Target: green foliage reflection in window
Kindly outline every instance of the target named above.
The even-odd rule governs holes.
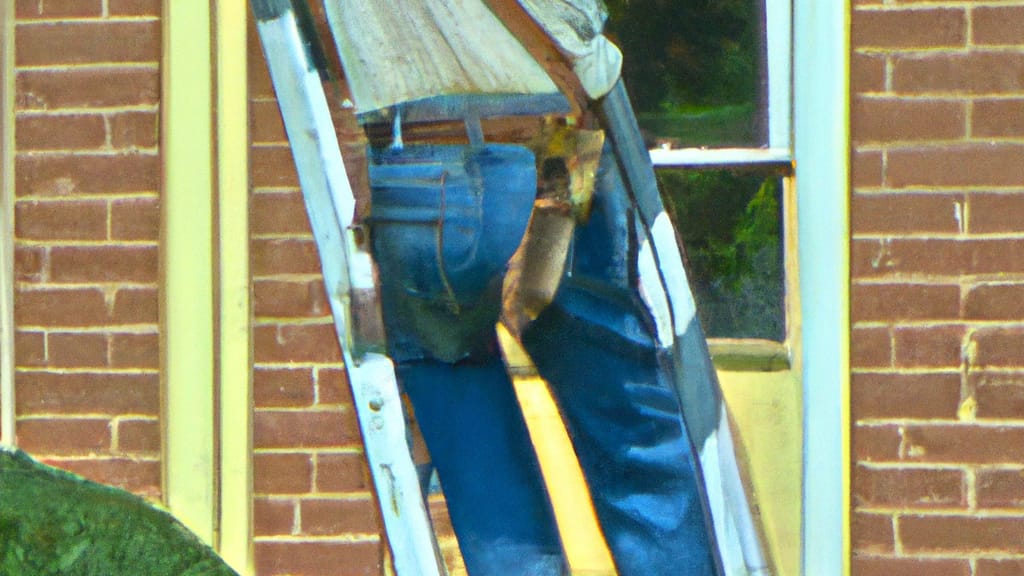
[[[763,0],[606,0],[609,13],[608,34],[622,49],[624,56],[623,75],[637,113],[638,120],[652,147],[668,141],[675,147],[708,146],[760,146],[766,141],[763,113]]]
[[[780,341],[785,338],[784,264],[782,238],[781,183],[779,177],[725,170],[690,171],[678,170],[660,170],[658,176],[662,191],[684,243],[699,314],[708,337],[761,338]]]

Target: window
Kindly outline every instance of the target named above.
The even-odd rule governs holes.
[[[790,517],[764,523],[778,574],[849,574],[849,342],[849,255],[848,251],[849,185],[849,3],[795,0],[765,0],[749,9],[763,15],[759,57],[757,109],[754,137],[697,141],[668,134],[662,142],[654,138],[651,155],[664,184],[666,170],[701,171],[724,168],[771,174],[776,169],[782,183],[783,241],[787,268],[792,270],[799,255],[799,274],[786,274],[787,341],[795,348],[793,370],[758,374],[720,371],[734,341],[709,340],[727,397],[731,378],[747,381],[753,391],[777,376],[794,382],[787,395],[797,397],[795,421],[796,449],[804,471],[796,495],[773,493],[771,485],[758,487],[760,506],[780,503]],[[673,10],[685,10],[681,2],[657,2],[653,0],[606,0],[615,21],[608,27],[621,43],[645,33],[644,27],[631,30],[623,24],[623,12],[660,4],[670,4]],[[748,0],[695,0],[685,3],[705,9],[744,9]],[[789,366],[789,347],[762,341],[763,348],[781,353]],[[648,128],[673,125],[646,117],[640,109],[641,120]],[[642,50],[631,56],[661,61],[662,55]],[[777,431],[759,428],[752,438],[761,439]],[[751,424],[734,410],[740,429]],[[634,62],[626,62],[627,83],[634,72]],[[747,443],[748,454],[754,459],[759,448]],[[758,483],[757,463],[751,465],[754,484]],[[789,458],[788,453],[771,455],[776,462]],[[769,404],[779,401],[778,395],[761,399]],[[633,101],[644,106],[633,86]],[[762,361],[764,354],[755,353],[755,360]],[[799,204],[795,188],[799,179]],[[747,408],[758,409],[751,400]],[[712,128],[700,129],[707,136]],[[710,124],[714,115],[704,115]]]
[[[691,285],[724,395],[737,426],[751,492],[758,506],[765,547],[777,575],[799,575],[801,560],[801,483],[802,443],[801,381],[792,352],[800,337],[795,307],[797,289],[795,217],[796,207],[792,137],[792,9],[790,0],[693,0],[685,3],[650,0],[606,0],[610,15],[607,31],[624,53],[623,75],[658,177],[663,199],[684,244]]]
[[[782,343],[786,341],[786,288],[785,215],[793,210],[786,192],[792,170],[790,138],[791,83],[790,74],[790,0],[742,0],[672,3],[649,0],[609,0],[608,34],[624,51],[623,74],[656,169],[663,197],[686,247],[688,267],[704,329],[710,339],[759,339]],[[722,342],[711,341],[714,348],[723,353]]]

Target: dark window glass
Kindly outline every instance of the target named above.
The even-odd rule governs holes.
[[[624,56],[623,75],[640,125],[650,147],[761,147],[767,142],[764,12],[764,0],[606,0],[609,13],[607,35],[621,47]]]
[[[666,205],[672,215],[684,243],[690,276],[702,324],[708,337],[735,338],[760,338],[781,341],[785,339],[785,281],[783,244],[782,181],[778,176],[730,170],[659,170],[658,177]]]

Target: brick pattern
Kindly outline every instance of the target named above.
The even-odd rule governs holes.
[[[17,434],[20,445],[37,457],[93,479],[125,488],[153,499],[160,498],[159,353],[158,314],[159,166],[158,125],[159,111],[160,1],[16,0],[16,192],[15,217],[16,287]]]
[[[258,575],[382,574],[385,552],[378,514],[327,298],[324,289],[316,247],[313,241],[292,158],[257,35],[250,28],[250,89],[252,187],[250,219],[255,323],[254,397],[255,401],[254,454],[256,564]],[[353,168],[365,170],[362,134],[351,115],[337,118],[343,155]]]
[[[857,0],[853,9],[851,71],[852,95],[852,292],[853,527],[853,573],[985,576],[1020,573],[1024,566],[1024,302],[1024,34],[1024,2]]]

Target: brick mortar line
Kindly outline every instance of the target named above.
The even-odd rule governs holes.
[[[123,460],[128,460],[137,463],[161,462],[160,456],[130,456],[126,455],[122,456],[114,455],[108,453],[91,455],[86,455],[78,454],[70,455],[50,454],[34,452],[32,455],[34,459],[58,459],[62,461],[73,462],[82,462],[112,460],[112,459]]]
[[[923,367],[871,367],[855,368],[850,371],[856,375],[895,376],[899,375],[918,376],[952,376],[962,374],[964,365],[939,368]],[[1018,367],[976,367],[969,367],[970,374],[982,374],[992,376],[1024,376],[1024,368]]]
[[[929,96],[913,95],[909,95],[902,97],[894,97],[888,93],[884,92],[868,91],[870,92],[853,93],[854,99],[858,99],[874,101],[886,101],[896,103],[901,103],[938,102],[950,104],[960,103],[975,99],[970,97],[949,97],[937,98]],[[1008,97],[1007,100],[1015,98]]]
[[[300,232],[270,233],[263,233],[251,234],[250,241],[255,240],[307,240],[311,241],[314,239],[311,232],[305,231]]]
[[[110,201],[148,199],[160,199],[162,194],[158,191],[148,191],[130,192],[123,192],[106,194],[102,193],[86,193],[61,196],[31,195],[25,195],[17,196],[15,202],[58,203],[64,203],[80,201]]]
[[[974,6],[966,5],[964,10],[965,14],[965,41],[968,47],[975,47],[974,15]]]
[[[900,4],[894,5],[888,4],[861,5],[853,7],[853,11],[877,12],[918,11],[939,8],[963,8],[967,9],[975,7],[997,7],[1024,6],[1024,1],[1018,0],[1008,0],[1004,1],[992,0],[985,1],[981,0],[962,0],[958,1],[942,0],[937,0],[932,2],[923,1],[912,4]]]
[[[1024,509],[1017,510],[997,509],[987,509],[969,510],[965,508],[942,509],[938,508],[931,509],[925,508],[866,508],[862,510],[873,512],[877,510],[882,513],[892,513],[899,517],[947,517],[969,519],[1017,519],[1024,518]]]
[[[145,148],[123,148],[117,149],[95,148],[72,149],[16,150],[15,157],[42,158],[79,157],[158,157],[161,149],[157,146]]]
[[[316,490],[316,480],[314,479],[313,485],[314,491],[298,493],[292,495],[289,497],[309,500],[313,499],[317,500],[346,501],[357,501],[366,499],[375,500],[376,496],[374,492],[370,491],[352,492],[342,492],[320,491]],[[265,498],[277,495],[263,494],[260,497]]]
[[[939,368],[927,367],[916,368],[912,367],[880,368],[854,368],[850,371],[856,375],[894,376],[899,375],[936,376],[950,376],[962,374],[963,365]],[[1024,368],[1002,368],[996,369],[975,367],[970,373],[983,373],[993,375],[999,374],[1010,375],[1024,375]]]
[[[983,418],[969,421],[953,419],[943,419],[933,418],[929,419],[917,418],[901,418],[897,419],[881,418],[866,418],[854,421],[854,427],[875,428],[890,426],[939,426],[953,428],[1003,428],[1024,429],[1024,419],[1009,419]],[[956,464],[956,460],[942,460],[949,464]],[[1012,464],[1015,462],[995,462],[1001,464]],[[908,460],[910,461],[921,462],[921,460]]]
[[[49,18],[16,18],[15,23],[16,27],[52,26],[57,25],[92,24],[146,23],[161,22],[160,16],[144,15],[121,15],[119,16],[103,16],[93,17],[89,16],[81,17]]]
[[[325,414],[329,413],[356,414],[354,407],[349,402],[341,402],[336,404],[314,404],[306,406],[295,407],[291,406],[283,407],[254,407],[254,413],[271,414],[283,414],[287,413],[296,414],[305,414],[316,413]]]
[[[376,533],[358,532],[343,533],[345,534],[320,536],[310,535],[291,535],[257,536],[253,536],[253,542],[257,544],[264,543],[293,543],[297,544],[306,543],[327,543],[350,544],[376,543],[380,542],[380,535]]]
[[[964,490],[967,502],[967,509],[975,514],[979,511],[978,501],[977,474],[976,470],[968,468],[964,471],[962,489]]]
[[[932,139],[879,141],[869,142],[856,142],[856,151],[865,152],[878,152],[882,151],[897,152],[917,151],[922,152],[939,152],[946,151],[952,147],[963,148],[967,147],[1010,148],[1024,148],[1024,138],[1018,139],[1010,139],[984,138],[973,140],[961,139],[946,140]]]
[[[867,152],[877,152],[883,149],[898,151],[903,151],[920,149],[925,150],[935,149],[939,150],[951,147],[960,147],[981,145],[994,146],[1002,145],[1007,146],[1024,145],[1024,136],[1004,137],[987,137],[983,136],[975,137],[964,136],[960,138],[945,140],[941,140],[930,138],[924,138],[904,140],[895,140],[853,141],[856,145],[860,146],[859,150]]]
[[[109,106],[103,107],[99,106],[95,107],[83,107],[77,108],[73,107],[48,109],[24,109],[18,110],[15,114],[15,118],[28,117],[45,117],[50,116],[54,117],[76,115],[82,115],[97,116],[121,113],[144,112],[150,112],[159,113],[160,109],[160,104],[140,104],[136,105],[128,105],[113,107]]]
[[[853,280],[851,286],[905,286],[958,287],[969,290],[973,288],[999,283],[1006,284],[1019,284],[1013,280],[1007,281],[1007,277],[996,274],[988,275],[974,275],[960,280],[960,276],[935,276],[937,275],[921,274],[899,274],[875,275],[860,277]],[[943,323],[950,323],[954,322],[969,323],[976,322],[986,324],[997,321],[1015,323],[1011,319],[971,318],[958,315],[952,318],[945,317],[933,318],[921,321]]]
[[[855,54],[867,56],[878,55],[903,56],[913,58],[932,55],[980,55],[1003,54],[1024,54],[1024,44],[990,44],[972,45],[966,44],[966,38],[963,44],[950,44],[927,46],[896,46],[862,45],[852,48]]]
[[[984,92],[978,93],[963,91],[938,91],[934,92],[916,91],[911,92],[895,91],[891,87],[883,91],[871,90],[853,93],[855,97],[869,96],[874,97],[890,97],[896,99],[906,98],[916,100],[953,100],[958,99],[962,101],[966,99],[981,100],[1017,100],[1024,97],[1024,89],[1017,91]]]
[[[266,195],[296,194],[302,191],[300,186],[289,186],[287,187],[255,187],[251,189],[253,194]]]
[[[974,148],[982,152],[991,152],[983,148],[997,149],[1024,148],[1024,136],[1011,138],[993,138],[981,137],[968,139],[948,140],[910,140],[875,142],[859,142],[860,147],[856,151],[873,153],[882,152],[918,152],[922,153],[941,152],[946,152],[951,148],[959,148],[963,149]],[[922,188],[931,188],[927,185],[916,185]]]
[[[272,502],[279,501],[291,501],[297,499],[300,501],[319,500],[325,500],[335,502],[358,502],[374,500],[374,495],[368,491],[360,491],[356,492],[346,492],[330,493],[318,492],[282,493],[264,493],[259,496],[261,499]]]
[[[953,44],[929,46],[891,46],[865,45],[852,48],[855,54],[863,56],[873,56],[882,55],[911,58],[938,54],[947,55],[965,55],[987,51],[974,49],[965,43],[961,44]],[[1023,49],[1018,48],[1015,52]]]
[[[912,517],[933,516],[964,518],[986,518],[991,519],[1024,518],[1024,510],[1017,512],[1005,509],[995,509],[981,508],[974,510],[965,506],[959,507],[949,507],[945,505],[932,507],[923,507],[919,504],[915,506],[911,504],[904,507],[898,506],[857,506],[855,510],[862,513],[880,515],[914,516]]]
[[[329,314],[322,316],[309,318],[305,317],[278,317],[256,316],[253,322],[253,326],[257,327],[278,326],[307,326],[334,325],[333,317]]]
[[[966,242],[973,240],[1024,240],[1024,232],[1018,233],[960,233],[952,232],[948,233],[930,232],[905,232],[893,231],[886,233],[877,232],[861,233],[855,233],[850,237],[855,240],[953,240]]]
[[[138,324],[101,326],[87,326],[58,327],[48,326],[44,327],[32,326],[23,327],[19,325],[16,332],[33,333],[59,333],[64,334],[68,333],[79,334],[111,334],[150,335],[159,334],[159,325],[154,323],[142,323]],[[26,366],[25,369],[33,369]]]
[[[55,375],[59,376],[76,375],[90,375],[99,377],[108,376],[150,376],[159,375],[159,369],[155,368],[149,369],[141,369],[129,368],[127,369],[98,367],[66,368],[43,368],[16,366],[15,370],[16,374],[23,374],[28,376],[35,375]]]
[[[310,456],[331,455],[354,455],[361,456],[365,455],[361,444],[351,444],[331,447],[300,447],[274,448],[254,447],[253,454],[258,455],[264,454],[271,455],[306,455]]]
[[[323,278],[321,274],[307,274],[295,273],[293,274],[281,274],[254,276],[252,281],[259,283],[281,282],[296,283],[322,282]]]
[[[998,95],[986,96],[976,96],[972,94],[948,95],[940,97],[931,96],[926,94],[910,94],[898,96],[885,92],[870,91],[853,94],[855,100],[858,99],[874,101],[884,101],[896,103],[926,103],[930,102],[953,103],[973,102],[981,100],[1012,101],[1020,100],[1023,95],[1002,93]]]
[[[958,471],[965,472],[969,469],[984,472],[1016,472],[1024,470],[1024,463],[1001,463],[993,464],[937,463],[933,464],[916,462],[879,462],[863,461],[856,462],[854,466],[877,471],[901,471],[905,470],[922,471]]]
[[[942,196],[950,195],[951,196],[960,195],[968,199],[982,195],[1007,196],[1017,197],[1024,192],[1024,187],[1018,186],[962,186],[958,187],[942,186],[920,186],[901,188],[861,186],[854,191],[854,200],[858,197],[876,197],[892,195]],[[1002,233],[968,233],[977,236],[989,234],[997,235]]]
[[[856,277],[851,280],[851,286],[903,285],[908,286],[920,285],[935,286],[964,286],[981,283],[988,284],[987,278],[991,278],[995,281],[1006,282],[1006,276],[997,273],[985,274],[965,274],[957,276],[948,276],[924,273],[917,274],[911,273],[905,273],[882,277],[874,276]],[[1006,320],[994,320],[962,318],[958,317],[951,319],[931,319],[927,321],[936,322],[948,322],[952,321],[975,322],[986,324],[997,321],[1020,326],[1022,322],[1013,322]]]
[[[293,326],[334,325],[334,320],[329,310],[318,316],[296,316],[278,317],[254,316],[254,325],[259,327],[276,326],[280,326],[284,327]]]
[[[109,128],[105,128],[108,141],[98,147],[93,147],[85,146],[77,148],[55,148],[47,147],[19,148],[18,155],[24,156],[47,156],[51,155],[76,156],[106,152],[126,152],[130,153],[139,152],[143,153],[135,155],[140,156],[150,156],[154,155],[152,152],[157,149],[146,147],[142,148],[132,145],[119,147],[115,147],[109,143],[110,133]],[[109,122],[107,117],[103,116],[105,122]]]
[[[982,194],[1005,195],[1015,195],[1024,192],[1024,188],[1020,186],[921,186],[917,185],[903,188],[897,188],[882,186],[862,186],[854,188],[854,200],[858,195],[869,196],[874,196],[910,194],[924,195],[928,194],[939,195],[958,194],[970,196]],[[865,150],[865,152],[879,152],[888,153],[888,150]]]
[[[113,61],[95,62],[71,64],[25,65],[19,65],[15,67],[15,71],[16,75],[22,72],[64,72],[81,70],[102,72],[103,71],[128,70],[154,70],[159,71],[160,67],[160,61],[121,62]]]
[[[145,416],[121,415],[112,418],[112,421],[115,421],[119,424],[123,422],[142,422],[159,423],[161,420],[160,416],[149,415]]]
[[[17,421],[38,421],[61,420],[90,421],[101,420],[113,422],[117,418],[121,417],[140,418],[159,418],[151,414],[125,413],[118,413],[114,414],[108,413],[53,413],[41,412],[22,415],[17,416]]]
[[[65,290],[88,289],[114,290],[123,288],[127,289],[144,288],[152,288],[160,285],[157,280],[147,281],[126,280],[124,281],[92,282],[29,282],[21,281],[16,283],[16,290],[30,292],[45,290]]]
[[[1006,326],[1009,322],[1005,320],[977,320],[958,318],[950,318],[938,319],[931,318],[927,319],[860,320],[855,322],[855,327],[862,328],[900,327],[919,328],[941,327],[945,326],[952,327],[957,326],[981,328],[994,328]],[[1023,327],[1020,322],[1011,323],[1011,328],[1019,328]],[[898,282],[892,285],[900,285]]]
[[[870,368],[851,368],[852,375],[875,376],[897,376],[901,375],[910,376],[950,376],[959,375],[962,370],[958,367],[952,367],[948,368],[886,368],[882,369]]]
[[[40,240],[21,238],[17,238],[17,245],[25,247],[59,248],[59,247],[82,248],[114,248],[118,247],[131,248],[159,248],[160,244],[159,241],[147,240],[125,240],[113,239],[93,240],[71,239],[54,239]],[[28,203],[29,201],[20,200],[16,203]]]
[[[254,194],[269,195],[289,193],[292,194],[301,194],[301,187],[297,185],[296,186],[278,187],[250,187],[250,192]]]
[[[867,418],[856,420],[853,425],[863,427],[905,426],[924,427],[932,426],[974,428],[1001,428],[1024,429],[1024,419],[1016,419],[976,417],[971,420],[961,420],[955,417],[945,418]]]
[[[1019,554],[981,551],[962,552],[958,551],[943,552],[923,551],[906,554],[882,554],[871,551],[858,551],[853,551],[854,558],[886,559],[884,560],[897,559],[946,560],[1014,560],[1024,559],[1024,553]]]
[[[148,326],[140,325],[131,325],[128,330],[122,332],[114,331],[104,328],[99,333],[113,335],[159,335],[159,325],[154,323]],[[76,327],[72,329],[53,329],[49,328],[44,330],[24,330],[19,327],[15,332],[35,333],[44,334],[51,333],[66,334],[70,333],[75,334],[96,334],[97,327]]]
[[[258,362],[253,364],[254,369],[273,369],[277,370],[282,369],[299,369],[303,370],[312,369],[337,369],[344,365],[340,360],[336,362]]]
[[[322,274],[297,274],[283,274],[261,275],[253,275],[251,279],[255,282],[270,282],[274,281],[281,282],[292,282],[297,283],[301,282],[322,281]]]

